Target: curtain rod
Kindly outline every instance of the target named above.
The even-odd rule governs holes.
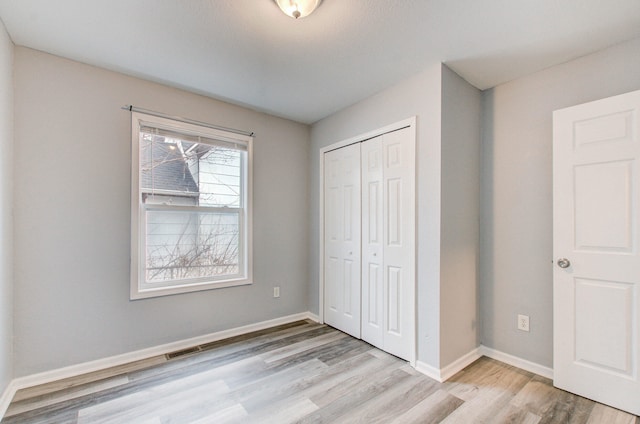
[[[181,117],[173,116],[162,113],[136,107],[132,105],[126,105],[121,108],[124,110],[128,110],[132,112],[139,112],[158,117],[170,119],[186,123],[202,126],[213,129],[220,130],[242,135],[249,136],[253,137],[254,132],[235,129],[224,127],[185,118]]]

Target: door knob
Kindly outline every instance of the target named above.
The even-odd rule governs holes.
[[[571,262],[566,258],[560,258],[559,260],[558,258],[557,265],[561,268],[568,268],[571,264]]]

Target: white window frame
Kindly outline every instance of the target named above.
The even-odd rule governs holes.
[[[253,137],[199,125],[132,111],[131,192],[131,247],[130,296],[132,300],[220,288],[252,284],[252,149]],[[160,209],[167,211],[204,211],[211,212],[230,211],[230,208],[193,207],[145,204],[142,201],[142,191],[140,185],[140,130],[142,126],[159,128],[231,143],[236,143],[246,146],[246,161],[242,161],[241,183],[243,187],[243,196],[240,214],[239,265],[241,269],[239,276],[230,278],[226,276],[218,279],[181,279],[179,284],[150,284],[146,282],[146,211]]]

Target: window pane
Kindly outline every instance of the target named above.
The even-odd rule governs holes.
[[[214,206],[241,207],[241,177],[241,155],[245,153],[239,151],[212,146],[200,145],[199,162],[199,181],[200,193],[199,202],[200,206]]]
[[[186,279],[213,278],[238,275],[240,271],[239,260],[239,212],[221,213],[174,211],[146,211],[147,232],[146,259],[146,282],[157,283]]]
[[[140,132],[141,191],[143,203],[155,204],[187,205],[217,207],[242,207],[241,178],[241,159],[245,152],[209,144],[188,141],[147,132]]]

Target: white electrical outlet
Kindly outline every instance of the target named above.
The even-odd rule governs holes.
[[[517,327],[519,330],[528,332],[530,331],[529,322],[529,316],[525,315],[518,315],[517,320]]]
[[[273,290],[273,297],[275,298],[279,298],[280,296],[280,288],[279,286],[275,286]]]

